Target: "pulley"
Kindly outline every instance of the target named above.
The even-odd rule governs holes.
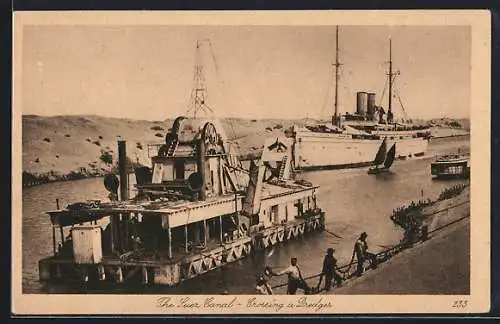
[[[104,185],[105,187],[109,192],[117,194],[120,182],[118,178],[115,174],[111,173],[109,173],[105,175],[104,180]]]
[[[201,190],[203,185],[203,181],[202,177],[200,173],[196,172],[197,173],[192,173],[188,178],[188,186],[191,191],[199,191]]]

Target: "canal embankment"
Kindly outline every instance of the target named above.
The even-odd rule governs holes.
[[[408,249],[404,249],[385,262],[381,263],[377,268],[366,272],[363,276],[347,282],[341,287],[336,288],[332,293],[339,294],[470,294],[470,187],[464,184],[445,189],[434,203],[424,207],[416,214],[410,214],[413,222],[418,222],[420,226],[425,226],[428,231],[429,238],[424,241],[418,242]]]
[[[443,294],[469,295],[470,291],[470,227],[469,218],[450,226],[437,234],[433,238],[410,249],[401,252],[385,263],[381,264],[377,269],[366,272],[363,276],[349,282],[342,286],[331,291],[332,294]]]
[[[419,199],[401,207],[395,209],[390,217],[393,223],[404,230],[399,242],[382,248],[373,244],[368,234],[369,251],[376,254],[379,261],[378,266],[373,270],[366,261],[364,265],[365,271],[360,278],[355,275],[358,261],[354,255],[350,262],[341,261],[338,265],[337,272],[346,279],[341,287],[335,287],[328,292],[323,291],[324,284],[319,273],[312,275],[305,275],[304,278],[309,286],[321,294],[389,294],[393,293],[420,294],[468,294],[470,288],[469,284],[470,254],[469,222],[470,212],[470,186],[466,183],[445,188],[435,199]],[[277,295],[286,293],[286,282],[271,284]]]

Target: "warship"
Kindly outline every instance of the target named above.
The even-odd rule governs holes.
[[[356,112],[352,114],[347,112],[343,115],[339,113],[338,100],[339,66],[339,29],[337,25],[336,32],[335,86],[334,113],[330,123],[300,126],[295,124],[288,136],[294,139],[294,162],[297,170],[318,169],[331,169],[370,166],[384,139],[387,139],[388,148],[397,143],[398,150],[395,159],[406,159],[425,155],[430,137],[430,130],[429,126],[414,124],[409,118],[396,120],[393,110],[393,86],[399,71],[394,71],[392,59],[392,39],[389,42],[388,95],[388,108],[386,113],[384,107],[375,105],[376,93],[357,92],[357,103]],[[401,106],[404,110],[401,100],[398,96]]]

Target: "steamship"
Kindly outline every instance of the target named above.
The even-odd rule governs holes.
[[[394,81],[399,72],[393,71],[392,56],[392,40],[389,44],[388,99],[388,108],[386,113],[384,107],[375,105],[376,93],[357,92],[357,105],[354,115],[347,112],[343,115],[338,113],[339,48],[339,31],[337,26],[336,34],[335,87],[335,110],[331,123],[300,126],[294,125],[292,131],[289,135],[294,138],[294,162],[297,170],[318,169],[336,169],[367,166],[371,164],[383,140],[386,139],[388,147],[397,143],[397,159],[406,159],[424,155],[427,149],[431,129],[425,125],[418,125],[411,122],[402,120],[396,121],[392,108],[393,90]]]

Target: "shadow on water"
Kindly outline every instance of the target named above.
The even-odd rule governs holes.
[[[377,180],[380,181],[380,180],[385,181],[391,181],[395,180],[398,176],[399,175],[391,170],[390,171],[374,175]]]

